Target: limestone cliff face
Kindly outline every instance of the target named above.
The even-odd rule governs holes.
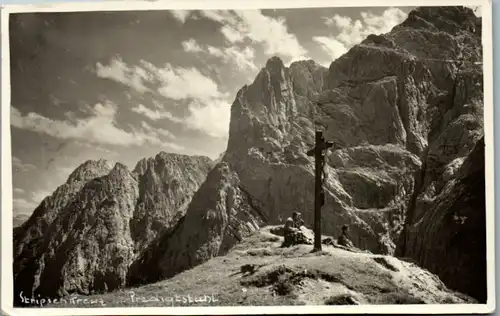
[[[209,158],[160,153],[156,157],[140,161],[132,173],[121,163],[113,165],[103,160],[86,162],[76,169],[69,177],[66,183],[61,186],[49,197],[44,200],[25,224],[14,231],[14,280],[16,297],[22,290],[27,297],[34,293],[49,297],[74,293],[88,294],[108,291],[124,287],[129,267],[138,254],[158,233],[170,227],[176,219],[182,217],[193,193],[199,188],[213,164]]]
[[[205,179],[208,173],[213,168],[213,163],[208,157],[167,154],[163,152],[154,157],[139,161],[134,170],[135,177],[139,183],[139,194],[134,214],[131,223],[131,232],[135,242],[137,251],[143,250],[165,227],[169,227],[177,222],[184,214],[193,196]]]
[[[326,138],[341,144],[347,148],[332,153],[333,164],[341,175],[346,171],[349,177],[341,176],[340,181],[344,188],[354,183],[354,205],[358,210],[375,209],[382,210],[381,206],[398,207],[402,212],[395,212],[398,224],[393,228],[389,228],[387,236],[397,243],[403,218],[408,225],[415,223],[431,202],[442,190],[445,180],[453,176],[453,172],[483,134],[483,104],[482,65],[475,62],[482,62],[480,21],[469,8],[458,7],[436,7],[432,8],[419,8],[411,12],[407,20],[387,34],[379,36],[371,36],[331,64],[325,89],[320,99],[321,116],[318,121],[326,128]],[[368,169],[360,165],[361,156],[380,166]],[[384,154],[373,155],[373,147],[387,149]],[[361,168],[363,177],[353,175],[353,170]],[[349,157],[356,147],[357,156]],[[345,171],[344,163],[347,159],[350,163]],[[377,198],[373,201],[369,200],[374,193]],[[404,254],[404,245],[398,245]]]
[[[295,211],[302,211],[307,226],[313,227],[314,162],[305,153],[314,146],[314,129],[323,128],[326,139],[336,144],[327,156],[325,188],[326,202],[322,212],[322,229],[325,234],[337,236],[343,224],[350,224],[354,245],[380,253],[394,254],[397,247],[399,254],[412,257],[425,267],[433,268],[419,253],[410,251],[407,245],[423,238],[422,248],[429,243],[424,231],[412,235],[409,229],[417,224],[426,212],[447,187],[447,182],[455,178],[461,164],[483,134],[482,121],[483,94],[482,87],[481,42],[481,22],[470,9],[462,7],[417,8],[409,14],[408,19],[386,34],[369,36],[325,69],[312,61],[295,62],[286,68],[279,58],[271,57],[252,83],[239,91],[232,106],[228,147],[222,160],[194,197],[185,217],[174,229],[158,239],[160,246],[145,253],[131,272],[130,283],[151,281],[170,276],[224,252],[223,241],[230,240],[233,244],[238,238],[231,237],[227,227],[240,229],[235,235],[246,235],[259,220],[275,225]],[[444,244],[450,236],[442,235]],[[237,224],[232,225],[229,218],[234,218]],[[469,255],[464,251],[460,256],[465,258]],[[246,216],[251,208],[253,216]],[[202,226],[207,217],[212,219]]]

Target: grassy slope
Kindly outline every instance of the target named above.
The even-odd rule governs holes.
[[[191,306],[216,305],[252,305],[256,306],[275,305],[298,305],[345,304],[348,295],[361,304],[401,304],[424,303],[474,303],[472,299],[447,289],[437,277],[413,264],[392,257],[375,255],[367,253],[356,253],[330,246],[324,246],[322,253],[311,253],[312,246],[300,245],[288,248],[280,248],[282,237],[269,233],[270,227],[266,227],[248,238],[234,248],[228,255],[215,258],[199,266],[179,274],[172,278],[157,283],[86,298],[91,299],[102,298],[107,307],[136,307],[145,306],[152,307],[173,306],[169,302],[136,302],[141,297],[149,298],[157,295],[163,297],[172,297],[176,295],[189,295],[193,297],[214,294],[218,301],[214,303],[192,303]],[[239,274],[241,265],[250,263],[262,265],[254,274],[246,275]],[[49,307],[74,307],[74,305],[58,305]],[[188,306],[178,301],[174,306]],[[134,302],[130,299],[132,290],[135,296]]]

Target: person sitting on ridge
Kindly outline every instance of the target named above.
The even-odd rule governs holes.
[[[299,230],[299,229],[295,227],[293,218],[288,217],[285,222],[284,229],[284,238],[283,247],[287,247],[292,245],[296,243],[296,235],[298,234]]]
[[[340,236],[339,236],[337,240],[337,244],[349,248],[355,248],[351,240],[349,239],[348,234],[348,229],[349,229],[348,225],[343,225],[342,228],[342,232]]]
[[[302,226],[304,222],[301,218],[299,212],[294,212],[291,218],[287,218],[284,227],[284,241],[281,247],[288,247],[293,245],[304,244],[313,244],[306,236],[300,227]]]
[[[303,221],[301,213],[297,211],[294,211],[292,215],[293,225],[295,228],[300,229],[300,227],[304,225],[304,221]]]

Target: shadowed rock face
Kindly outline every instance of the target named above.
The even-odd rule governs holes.
[[[86,162],[76,169],[69,177],[66,183],[61,186],[49,197],[44,200],[25,224],[14,231],[14,279],[16,298],[21,291],[28,297],[33,293],[42,297],[51,297],[73,293],[89,294],[114,290],[124,286],[130,264],[142,249],[161,232],[171,226],[184,215],[187,205],[213,166],[212,162],[209,158],[160,153],[156,157],[141,160],[132,173],[125,166],[119,163],[114,166],[103,160]]]
[[[265,219],[261,213],[259,206],[253,204],[251,197],[240,186],[240,181],[237,175],[225,162],[220,162],[209,174],[206,180],[195,194],[186,214],[176,225],[154,241],[150,245],[137,259],[131,267],[128,278],[129,285],[134,285],[153,282],[164,277],[170,277],[184,270],[188,267],[197,265],[206,261],[215,256],[224,254],[243,238],[264,224]]]
[[[420,265],[437,274],[446,284],[452,288],[477,298],[479,302],[486,303],[487,296],[486,279],[487,275],[486,256],[485,174],[484,161],[484,138],[482,138],[465,160],[461,167],[457,169],[455,177],[446,182],[443,188],[419,219],[410,224],[405,237],[406,245],[404,255],[417,259]]]
[[[343,224],[349,224],[353,242],[356,246],[378,253],[394,254],[396,250],[434,271],[445,268],[432,265],[418,253],[409,250],[408,245],[420,239],[423,248],[432,242],[426,239],[424,231],[413,235],[409,231],[446,190],[448,181],[454,180],[461,164],[483,134],[483,108],[482,65],[473,63],[482,60],[480,21],[470,9],[462,7],[434,7],[414,9],[407,20],[387,34],[371,36],[336,60],[326,69],[311,61],[294,62],[287,68],[277,56],[270,59],[255,78],[254,82],[239,91],[232,106],[228,147],[222,160],[194,197],[185,217],[175,230],[161,237],[161,247],[151,250],[136,263],[129,277],[131,284],[158,280],[194,266],[207,259],[224,253],[227,245],[238,242],[231,234],[244,235],[255,228],[256,218],[268,224],[278,224],[294,211],[302,211],[306,226],[313,227],[314,162],[305,153],[313,147],[315,126],[323,128],[326,140],[335,142],[335,148],[327,154],[326,179],[326,202],[322,212],[322,232],[337,237]],[[200,224],[205,216],[214,219],[208,225]],[[469,255],[465,251],[456,256],[464,259]],[[251,208],[254,215],[245,220],[246,215]],[[451,237],[443,233],[443,245]],[[485,212],[483,204],[477,212]],[[231,217],[237,224],[229,225]]]
[[[136,244],[136,251],[141,251],[166,227],[172,226],[184,215],[193,195],[198,189],[213,166],[213,162],[207,157],[196,157],[168,154],[163,152],[154,157],[139,161],[134,170],[135,177],[139,183],[139,194],[135,209],[134,217],[130,223],[132,236]]]

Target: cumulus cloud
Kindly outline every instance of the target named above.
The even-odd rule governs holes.
[[[230,104],[223,100],[212,100],[209,102],[191,101],[188,105],[189,114],[184,117],[178,117],[174,116],[168,111],[148,108],[141,104],[133,108],[132,111],[142,115],[154,121],[165,119],[178,123],[189,129],[199,131],[209,136],[217,138],[222,138],[227,137],[230,117]],[[156,134],[169,138],[174,139],[175,137],[172,133],[164,129],[158,128],[154,128],[145,122],[142,122],[142,127],[151,134]]]
[[[132,108],[133,112],[144,116],[154,121],[165,119],[181,124],[186,128],[200,131],[212,137],[227,137],[229,123],[230,107],[227,101],[230,95],[220,91],[217,83],[211,78],[205,75],[199,70],[193,67],[189,68],[175,67],[168,63],[160,67],[146,61],[141,61],[139,66],[130,66],[124,63],[116,63],[112,61],[110,65],[116,64],[125,69],[140,69],[139,73],[144,74],[141,78],[148,78],[150,86],[155,86],[156,92],[163,97],[177,101],[185,101],[188,106],[189,114],[184,117],[178,117],[173,115],[156,102],[156,109],[151,109],[141,104]],[[82,129],[89,124],[108,129],[106,141],[114,144],[116,138],[121,138],[125,144],[151,143],[158,144],[157,137],[173,137],[169,131],[149,128],[143,123],[140,130],[130,125],[131,132],[126,132],[117,128],[111,123],[116,113],[116,107],[106,107],[106,114],[89,118],[84,123],[80,122],[75,125]],[[207,53],[247,68],[256,67],[249,61],[253,56],[254,52],[251,48],[240,50],[232,48],[219,49],[211,46],[207,46],[203,48]],[[194,41],[187,41],[183,45],[186,50],[197,51],[202,47]],[[53,127],[49,129],[50,135],[61,134],[56,128],[67,130],[75,127],[68,128],[68,123],[61,127]],[[176,149],[180,148],[177,144],[168,143],[170,147]],[[95,135],[89,134],[87,138],[93,139]],[[93,122],[102,117],[107,117],[97,122]],[[47,128],[48,122],[42,122]],[[16,119],[20,115],[13,115]]]
[[[13,201],[14,211],[14,215],[21,214],[31,214],[32,212],[46,197],[51,195],[51,192],[45,191],[37,191],[30,193],[28,198],[14,198]],[[20,188],[15,188],[14,191],[15,194],[26,194],[25,190]]]
[[[58,176],[64,179],[67,179],[75,169],[74,167],[71,167],[57,166],[57,172]]]
[[[189,40],[182,42],[183,49],[187,52],[202,52],[203,50],[199,44],[197,43],[195,39],[189,39]]]
[[[216,83],[211,78],[204,76],[197,68],[188,68],[174,67],[167,63],[163,68],[150,69],[155,72],[162,82],[162,86],[158,89],[159,93],[166,97],[176,100],[180,100],[188,98],[196,99],[217,98],[223,97],[225,95],[219,91]]]
[[[33,112],[23,115],[16,108],[12,107],[11,118],[11,125],[21,129],[29,130],[61,139],[68,139],[77,140],[83,142],[98,144],[124,146],[137,146],[149,144],[177,148],[178,145],[166,142],[158,138],[156,134],[152,134],[143,129],[134,128],[131,132],[117,127],[115,119],[118,108],[113,104],[109,102],[107,103],[98,103],[92,109],[91,115],[85,118],[78,119],[74,122],[59,120],[55,120],[45,117]]]
[[[182,119],[174,116],[169,112],[164,110],[161,110],[161,111],[157,109],[153,110],[141,104],[140,104],[133,108],[132,107],[132,111],[138,114],[139,114],[143,115],[151,120],[155,121],[163,119],[167,119],[174,122],[179,123],[183,121]]]
[[[45,191],[38,191],[31,193],[31,201],[35,203],[36,204],[40,204],[46,197],[51,195],[51,192]]]
[[[15,198],[17,199],[13,199],[13,204],[14,208],[19,212],[16,213],[30,213],[40,204],[23,198]]]
[[[202,46],[197,43],[195,39],[190,39],[182,43],[183,47],[186,52],[197,53],[202,53],[221,59],[224,63],[228,64],[232,64],[244,71],[252,71],[258,69],[254,62],[255,54],[254,48],[248,46],[244,48],[241,48],[235,45],[219,48],[209,45]]]
[[[119,57],[112,59],[110,64],[104,65],[98,62],[96,65],[96,70],[97,76],[102,78],[109,79],[119,82],[132,88],[140,92],[145,92],[150,90],[144,85],[144,82],[150,79],[147,72],[142,68],[137,66],[133,67],[130,67]]]
[[[182,23],[185,23],[189,16],[190,16],[191,12],[190,10],[172,10],[170,11],[173,16]]]
[[[242,10],[232,11],[210,10],[208,11],[202,11],[202,15],[221,24],[221,32],[224,36],[227,42],[231,44],[242,43],[247,40],[256,43],[262,44],[266,55],[277,55],[290,61],[294,61],[307,58],[307,52],[302,46],[295,35],[288,32],[286,21],[283,17],[279,17],[275,18],[264,15],[260,10]]]
[[[94,151],[98,151],[105,154],[112,155],[117,155],[117,152],[114,151],[99,145],[95,143],[87,143],[83,141],[75,140],[71,140],[72,145],[73,144],[76,144],[82,147],[89,148],[93,150]]]
[[[174,134],[167,130],[162,128],[154,127],[153,127],[146,122],[142,121],[144,122],[141,122],[141,127],[149,134],[157,136],[159,138],[161,138],[161,136],[171,139],[175,139],[176,138]],[[183,148],[182,146],[177,145],[175,148],[179,150]]]
[[[397,8],[387,8],[381,15],[377,15],[370,12],[361,12],[361,19],[354,20],[350,17],[335,15],[332,17],[323,17],[325,25],[338,30],[338,34],[327,37],[321,36],[314,37],[313,40],[320,44],[323,50],[329,54],[334,59],[345,53],[348,49],[364,40],[369,34],[381,34],[389,32],[392,28],[405,20],[408,14]]]
[[[13,190],[14,194],[22,195],[25,194],[25,190],[21,188],[14,188]]]
[[[205,132],[208,136],[219,138],[227,138],[229,129],[230,115],[230,104],[223,100],[218,100],[208,104],[200,104],[196,102],[191,103],[189,106],[190,115],[185,119],[185,123],[188,128]]]
[[[348,51],[345,45],[341,42],[335,38],[331,36],[325,37],[327,36],[315,36],[311,39],[319,44],[324,51],[328,53],[330,57],[334,60],[341,56]]]
[[[96,68],[98,76],[110,79],[131,87],[140,92],[153,91],[146,87],[146,83],[155,88],[157,92],[166,97],[176,100],[181,100],[187,98],[199,99],[210,98],[217,98],[225,96],[218,89],[217,84],[210,78],[204,75],[197,69],[192,67],[188,68],[179,67],[175,67],[168,63],[162,67],[158,67],[149,62],[142,60],[139,65],[131,66],[127,64],[119,57],[114,57],[107,66],[97,62]],[[192,47],[190,49],[197,49]]]
[[[26,172],[37,169],[36,166],[33,165],[28,163],[22,163],[24,162],[20,159],[14,156],[12,158],[12,166],[15,172]]]

